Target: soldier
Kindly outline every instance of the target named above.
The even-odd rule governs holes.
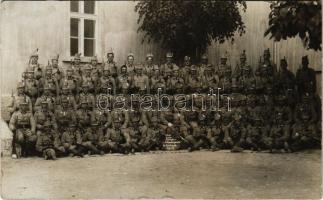
[[[69,66],[66,70],[66,77],[64,77],[60,84],[60,86],[61,90],[63,86],[68,87],[71,92],[75,95],[77,95],[79,93],[80,79],[76,78],[74,74],[74,70],[70,67]]]
[[[115,100],[114,105],[114,109],[112,110],[108,120],[108,127],[110,127],[114,128],[114,122],[117,121],[121,123],[123,125],[120,127],[125,128],[128,126],[129,121],[129,117],[127,113],[123,111],[126,108],[120,107],[124,105],[121,103],[119,106],[119,102],[125,102],[125,97],[121,96],[116,96],[114,100]]]
[[[283,59],[281,59],[280,64],[281,69],[279,73],[278,74],[277,87],[278,85],[277,89],[281,94],[285,94],[287,97],[288,104],[292,106],[293,107],[294,106],[296,102],[295,101],[296,97],[295,92],[295,78],[294,74],[290,71],[288,70],[287,66],[287,62],[285,58]]]
[[[129,73],[130,76],[133,76],[135,69],[134,58],[135,60],[134,55],[133,53],[129,53],[127,57],[127,60],[125,65],[128,73]]]
[[[91,75],[92,71],[92,69],[90,65],[86,65],[83,70],[82,73],[81,85],[84,86],[82,85],[87,85],[88,87],[88,92],[93,93],[94,93],[94,89],[97,84]]]
[[[76,123],[75,110],[74,111],[72,107],[69,107],[69,102],[68,97],[65,97],[65,96],[61,98],[60,104],[61,105],[56,108],[54,113],[58,128],[59,133],[63,133],[68,128],[68,124],[71,122],[72,122]]]
[[[252,69],[248,68],[244,68],[244,70],[242,76],[240,78],[240,82],[242,85],[242,87],[245,93],[249,93],[254,90],[256,89],[256,80],[254,75],[252,71]]]
[[[118,118],[114,118],[113,125],[113,127],[108,129],[105,134],[103,138],[102,136],[100,142],[101,148],[107,147],[105,148],[109,150],[113,153],[127,153],[126,150],[126,142],[123,129],[122,128],[122,121]]]
[[[66,129],[63,133],[61,137],[61,142],[66,152],[69,153],[69,156],[78,156],[83,157],[83,155],[81,152],[82,137],[81,134],[77,128],[75,123],[70,121],[68,129]]]
[[[134,91],[135,92],[139,92],[141,94],[147,93],[148,94],[150,93],[150,89],[149,80],[148,76],[142,73],[143,69],[142,70],[142,65],[137,65],[135,68],[135,73],[132,79],[132,87]]]
[[[151,121],[151,123],[148,129],[145,129],[142,133],[139,143],[140,146],[143,151],[158,150],[162,148],[162,138],[163,134],[158,124],[158,120],[159,121],[157,117],[152,117],[150,123]]]
[[[33,112],[31,99],[25,94],[24,95],[25,86],[23,82],[18,82],[17,89],[17,94],[15,97],[12,93],[12,101],[10,106],[9,107],[10,116],[11,115],[16,111],[20,108],[19,107],[20,103],[25,101],[25,98],[28,103],[28,111],[32,113]]]
[[[263,120],[260,115],[255,115],[247,126],[246,131],[246,146],[250,148],[252,151],[257,150],[255,151],[260,151],[263,149],[268,147],[268,142],[265,141],[268,140],[269,130],[265,125],[264,126]]]
[[[241,121],[242,116],[239,114],[237,113],[233,115],[234,120],[230,124],[228,133],[229,134],[224,136],[224,144],[229,148],[231,148],[231,152],[242,152],[245,144],[246,129]]]
[[[53,56],[51,65],[52,67],[52,75],[54,79],[55,79],[59,86],[61,82],[61,81],[65,75],[64,76],[64,72],[58,64],[59,55],[58,55],[54,57]]]
[[[38,47],[35,52],[30,56],[28,68],[32,71],[34,72],[34,77],[37,81],[38,80],[42,77],[43,72],[41,67],[39,63],[38,62],[39,55],[38,54]]]
[[[103,155],[104,153],[104,151],[100,151],[98,148],[99,140],[99,136],[103,134],[102,131],[102,130],[97,122],[93,121],[92,123],[91,121],[91,127],[87,128],[86,129],[86,130],[82,137],[82,147],[87,151],[89,155],[94,154],[99,154]]]
[[[118,91],[116,92],[122,92],[122,94],[128,94],[130,87],[132,83],[131,82],[132,78],[131,77],[128,73],[127,71],[127,67],[124,65],[125,66],[121,66],[121,71],[117,79],[117,85]]]
[[[302,98],[302,102],[301,102],[296,106],[295,113],[295,123],[292,128],[291,143],[291,149],[294,151],[300,150],[304,148],[310,148],[314,146],[316,145],[314,144],[320,143],[320,135],[319,135],[316,127],[317,115],[312,103],[311,104],[310,96],[307,92]]]
[[[214,69],[211,63],[210,65],[208,62],[208,58],[206,54],[203,54],[201,57],[201,63],[198,68],[198,72],[199,76],[203,76],[205,74],[205,70],[208,69],[212,71],[214,71]]]
[[[148,78],[150,78],[154,75],[154,71],[157,69],[159,69],[159,66],[152,63],[155,61],[153,60],[154,56],[153,54],[149,53],[146,55],[146,62],[144,70],[144,74],[148,76]]]
[[[114,54],[112,50],[112,47],[107,53],[107,62],[105,63],[103,68],[105,69],[109,69],[111,74],[114,78],[117,78],[119,71],[119,70],[115,61],[114,60]]]
[[[76,114],[75,116],[78,123],[78,127],[82,129],[83,130],[87,128],[91,125],[91,111],[88,106],[88,101],[87,103],[86,99],[82,99],[80,102],[80,106],[78,110],[77,109]]]
[[[296,82],[299,95],[299,97],[301,97],[306,93],[313,95],[316,93],[316,78],[315,71],[311,68],[307,65],[309,65],[308,56],[303,56],[302,59],[302,65],[300,69],[299,68],[296,74]]]
[[[188,87],[188,91],[192,93],[197,93],[201,92],[202,88],[202,81],[200,77],[198,75],[197,67],[194,65],[191,66],[190,74],[188,78],[188,83],[187,81]]]
[[[165,91],[166,87],[166,83],[163,76],[162,75],[160,71],[160,69],[156,69],[154,72],[154,73],[150,80],[150,90],[152,94],[156,94],[158,92],[158,88],[162,89],[160,90],[162,91],[160,92]]]
[[[53,130],[50,122],[48,121],[46,121],[43,125],[43,130],[37,139],[36,146],[37,151],[41,153],[45,160],[51,159],[56,160],[56,151],[59,149],[64,151],[64,149],[60,149],[59,146],[59,138],[57,133]]]
[[[275,117],[273,124],[271,128],[270,135],[271,141],[272,139],[271,145],[269,148],[271,152],[276,152],[280,149],[284,149],[285,151],[290,152],[290,147],[288,143],[288,142],[290,138],[290,126],[292,122],[292,113],[291,109],[287,106],[286,105],[286,96],[282,95],[279,95],[275,97],[274,117]]]
[[[53,97],[51,94],[52,89],[50,84],[46,85],[45,85],[43,89],[44,91],[42,95],[38,97],[35,103],[34,107],[35,111],[39,110],[41,106],[41,103],[45,101],[48,103],[48,109],[52,112],[54,112],[55,107],[56,103],[56,97]]]
[[[231,67],[232,66],[227,64],[227,55],[224,55],[220,58],[220,65],[218,66],[218,70],[219,78],[222,79],[224,77],[231,78],[232,71]],[[227,52],[225,53],[227,54]]]
[[[106,89],[110,88],[113,93],[113,95],[116,95],[116,83],[115,79],[111,73],[110,69],[108,67],[104,67],[103,71],[103,75],[101,77],[99,81],[99,87],[101,91],[99,92],[104,93],[108,92],[107,91]]]
[[[36,130],[35,121],[33,116],[31,112],[27,112],[28,110],[28,103],[26,98],[24,102],[20,102],[20,106],[18,111],[14,112],[10,120],[9,125],[10,130],[14,133],[13,140],[14,150],[16,153],[18,159],[22,156],[26,156],[30,154],[34,148],[35,143],[37,138],[36,134]]]
[[[83,67],[81,63],[81,57],[80,59],[81,54],[80,53],[76,53],[78,54],[75,54],[74,59],[72,62],[72,65],[73,73],[76,79],[81,80],[83,69]]]
[[[40,78],[39,82],[38,83],[39,87],[38,88],[40,94],[42,94],[44,89],[44,88],[42,87],[46,85],[50,87],[50,91],[51,95],[58,96],[60,91],[59,90],[59,86],[57,80],[52,76],[53,72],[52,68],[49,64],[45,69],[45,73],[44,77]]]
[[[253,74],[253,72],[251,66],[247,63],[247,59],[246,54],[244,49],[240,56],[240,63],[238,64],[237,65],[234,72],[233,76],[238,79],[242,76],[244,76],[246,71],[247,74]]]
[[[57,125],[56,120],[54,114],[48,108],[48,103],[47,101],[43,101],[42,103],[41,101],[41,108],[35,112],[34,116],[36,127],[37,133],[36,131],[37,136],[41,135],[42,131],[43,131],[44,127],[43,128],[45,122],[50,122],[52,127],[56,132],[58,128]]]
[[[31,98],[32,105],[33,104],[34,104],[39,94],[38,87],[38,82],[34,77],[34,72],[33,70],[28,68],[24,73],[23,76],[25,87],[25,94]]]
[[[203,67],[203,71],[200,67],[200,69],[205,73],[200,76],[202,80],[202,84],[203,92],[207,92],[211,90],[212,90],[216,91],[219,86],[219,78],[217,74],[215,73],[212,65],[208,65]]]
[[[57,97],[56,101],[56,105],[61,105],[62,98],[63,98],[67,99],[68,103],[68,107],[73,109],[75,112],[77,108],[77,105],[74,95],[72,94],[67,82],[66,81],[62,87],[61,91],[61,95]]]
[[[91,75],[93,82],[97,84],[99,80],[102,75],[103,70],[102,66],[99,65],[98,62],[97,56],[93,56],[91,59],[90,63],[91,69]],[[95,86],[96,88],[96,85]]]
[[[261,75],[263,76],[267,76],[271,77],[275,76],[276,72],[277,71],[276,66],[270,59],[270,52],[269,48],[264,50],[263,59],[265,59],[261,62],[260,60],[260,64],[257,70],[259,70]]]
[[[174,94],[177,92],[175,91],[182,90],[185,86],[185,82],[183,78],[179,75],[179,71],[176,69],[174,70],[173,71],[173,75],[168,79],[166,85],[168,95],[169,94]]]
[[[161,71],[165,79],[166,79],[170,76],[174,69],[175,69],[179,70],[178,66],[174,63],[173,62],[173,54],[172,52],[168,52],[166,55],[166,63],[161,66]]]
[[[95,98],[94,94],[90,93],[90,91],[89,91],[91,86],[92,85],[87,82],[85,82],[82,86],[82,90],[80,94],[76,97],[76,99],[78,103],[78,107],[80,107],[81,101],[83,101],[87,102],[88,109],[92,110],[96,105]]]
[[[207,136],[208,142],[210,145],[212,151],[216,151],[220,149],[224,148],[223,137],[224,139],[224,133],[222,129],[221,121],[221,117],[220,113],[216,112],[214,115],[214,124],[208,129],[207,130]]]
[[[185,56],[184,59],[184,64],[179,70],[179,76],[185,80],[186,83],[187,81],[187,79],[190,73],[191,67],[191,63],[190,59],[192,59],[188,56]]]

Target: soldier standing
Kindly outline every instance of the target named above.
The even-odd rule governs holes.
[[[199,65],[198,72],[200,76],[203,76],[205,74],[205,70],[208,69],[212,70],[213,72],[214,70],[213,65],[208,63],[208,58],[206,54],[203,54],[201,57],[201,64]]]
[[[174,94],[179,90],[183,89],[185,85],[185,82],[183,78],[179,75],[179,72],[176,68],[173,72],[172,76],[168,79],[167,78],[166,88],[168,94]]]
[[[302,59],[302,65],[300,69],[299,68],[296,74],[296,82],[299,95],[301,97],[306,93],[313,95],[316,93],[316,78],[315,71],[311,68],[308,67],[309,63],[308,58],[307,56],[303,56]]]
[[[114,78],[117,78],[119,71],[119,70],[115,61],[114,60],[114,54],[112,50],[112,47],[107,53],[107,61],[104,65],[103,68],[105,69],[109,69],[111,74]]]
[[[212,65],[208,65],[202,68],[205,68],[202,70],[204,73],[205,74],[201,74],[203,92],[210,92],[208,91],[212,90],[216,91],[219,86],[219,78],[217,74],[215,73]]]
[[[192,93],[200,93],[202,89],[202,81],[198,74],[197,67],[194,65],[191,66],[190,74],[188,78],[188,80],[187,84],[189,85],[188,87],[188,91]]]
[[[156,69],[155,71],[154,69],[154,74],[152,76],[150,80],[150,90],[152,94],[156,94],[158,92],[158,88],[162,89],[161,90],[161,91],[165,91],[166,87],[166,83],[163,76],[162,75],[160,71],[160,69]]]
[[[83,72],[81,82],[82,87],[83,85],[87,85],[88,87],[88,92],[93,93],[94,93],[94,89],[97,87],[95,87],[97,84],[91,75],[92,71],[92,69],[90,65],[86,65],[83,70]]]
[[[87,102],[87,104],[88,108],[92,110],[96,105],[95,99],[95,95],[89,92],[90,88],[90,84],[87,82],[85,82],[82,86],[82,90],[80,94],[77,96],[77,100],[79,107],[81,103],[81,101]]]
[[[279,73],[278,74],[277,83],[278,81],[277,87],[278,85],[277,90],[278,90],[280,94],[285,94],[287,98],[288,104],[294,107],[295,103],[296,96],[295,85],[295,78],[294,74],[290,71],[289,71],[287,67],[288,67],[286,59],[285,58],[280,60],[280,67],[281,69]]]
[[[68,107],[74,109],[72,110],[76,111],[77,107],[76,101],[74,96],[71,92],[70,88],[68,87],[68,83],[65,82],[63,86],[62,87],[61,91],[61,95],[57,97],[56,101],[56,105],[61,105],[62,99],[63,98],[67,99],[68,103]]]
[[[157,65],[152,62],[154,62],[153,58],[154,60],[154,55],[150,53],[149,52],[146,56],[146,62],[144,72],[144,74],[148,76],[148,78],[150,78],[154,75],[154,71],[157,69],[159,69],[158,65]]]
[[[83,67],[81,63],[81,57],[80,59],[81,54],[79,53],[77,54],[75,54],[74,59],[72,63],[72,67],[74,76],[77,80],[81,80],[83,69]]]
[[[18,159],[22,156],[26,156],[30,154],[34,148],[35,143],[37,138],[36,131],[35,121],[33,116],[31,112],[27,112],[28,110],[28,103],[25,98],[25,102],[20,102],[20,107],[18,111],[14,112],[10,120],[9,125],[10,130],[14,133],[13,139],[14,143],[14,149]]]
[[[53,78],[57,81],[58,85],[60,85],[61,81],[65,75],[64,76],[64,71],[62,69],[58,64],[59,55],[58,55],[53,58],[52,59],[52,64],[51,62],[52,70],[52,74]]]
[[[99,80],[102,75],[103,69],[103,67],[98,64],[98,61],[97,56],[93,56],[91,59],[90,63],[91,69],[91,75],[93,82],[97,84]]]
[[[42,94],[44,89],[43,87],[46,85],[50,87],[51,93],[53,95],[56,97],[60,94],[59,87],[57,80],[53,77],[53,72],[52,67],[48,65],[45,70],[45,75],[39,81],[38,85],[39,85],[38,89],[40,94]]]
[[[191,63],[190,59],[192,59],[188,56],[185,56],[184,59],[184,65],[179,69],[179,73],[178,75],[185,80],[185,84],[187,81],[187,79],[190,73],[191,67]]]
[[[38,82],[34,77],[34,71],[31,69],[27,69],[24,73],[23,75],[25,87],[25,94],[31,98],[32,105],[33,104],[34,104],[39,94],[38,87]]]
[[[111,73],[110,69],[108,67],[104,67],[103,71],[103,75],[101,77],[99,81],[99,86],[101,94],[102,93],[106,93],[108,88],[113,92],[113,95],[116,95],[116,83],[115,79]]]
[[[135,73],[133,77],[132,83],[133,83],[132,87],[134,91],[135,92],[139,92],[139,94],[148,94],[150,93],[150,89],[149,80],[148,76],[142,73],[143,69],[142,70],[142,65],[137,65],[135,68]]]
[[[44,91],[42,95],[38,97],[34,105],[34,107],[35,111],[39,110],[41,106],[41,103],[45,101],[48,103],[48,109],[53,112],[54,112],[55,107],[56,103],[56,97],[53,97],[51,93],[52,89],[51,85],[49,84],[50,85],[45,85],[43,89],[44,89]]]
[[[39,55],[38,54],[38,47],[35,52],[31,55],[29,60],[29,64],[28,68],[32,71],[34,72],[34,77],[37,81],[38,80],[42,77],[43,72],[41,67],[39,63],[38,62]]]
[[[134,55],[133,53],[129,53],[127,57],[126,63],[125,65],[127,69],[127,71],[131,77],[132,77],[135,71],[135,67],[134,60],[135,60]]]
[[[261,62],[260,60],[260,64],[257,70],[261,72],[259,73],[263,76],[268,76],[268,78],[271,77],[275,76],[276,72],[277,71],[276,66],[270,59],[270,52],[269,48],[264,50],[263,59],[265,59]]]
[[[179,70],[178,66],[174,63],[173,62],[173,54],[172,52],[168,52],[166,55],[166,63],[161,66],[161,70],[162,74],[166,80],[167,80],[167,79],[172,73],[174,69],[175,69]]]
[[[131,82],[132,78],[131,77],[128,73],[127,71],[127,67],[124,65],[125,66],[121,66],[121,71],[117,79],[117,85],[118,91],[116,92],[120,93],[120,92],[125,95],[126,94],[128,94],[130,87],[132,83]]]
[[[74,75],[74,70],[70,67],[69,66],[66,70],[66,77],[64,77],[60,84],[60,87],[62,90],[63,86],[68,87],[71,92],[75,95],[78,95],[79,91],[80,81],[80,79],[76,78]]]

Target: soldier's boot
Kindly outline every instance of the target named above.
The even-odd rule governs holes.
[[[22,156],[22,148],[20,144],[16,143],[15,144],[15,150],[17,158],[18,159],[20,159]]]
[[[90,146],[89,144],[89,148],[91,152],[91,153],[98,154],[100,154],[100,150],[96,148],[92,143]]]
[[[75,155],[81,157],[83,157],[83,154],[79,151],[76,149],[74,148],[69,151],[71,152]]]

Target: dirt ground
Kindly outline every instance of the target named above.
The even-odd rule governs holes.
[[[252,153],[248,152],[236,154],[226,151],[214,152],[206,151],[187,153],[189,152],[167,153],[153,153],[134,155],[110,155],[82,158],[62,158],[56,161],[46,161],[39,158],[27,158],[19,160],[14,160],[8,157],[2,158],[2,199],[69,199],[110,198],[249,198],[321,198],[321,153],[319,149],[298,153],[286,154]]]

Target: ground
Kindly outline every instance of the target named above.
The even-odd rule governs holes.
[[[195,152],[155,153],[122,156],[110,155],[82,158],[62,158],[56,161],[46,161],[39,158],[28,158],[17,160],[6,157],[2,158],[2,199],[69,199],[110,198],[243,198],[321,198],[321,150],[310,150],[305,152],[289,154],[249,153],[231,153],[227,151],[212,152],[208,151]]]

